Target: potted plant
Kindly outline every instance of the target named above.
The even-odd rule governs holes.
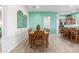
[[[40,25],[36,25],[38,26],[36,28],[38,32],[40,29]]]

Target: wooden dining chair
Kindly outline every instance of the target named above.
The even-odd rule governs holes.
[[[66,28],[64,28],[63,31],[63,38],[66,39]]]
[[[44,32],[45,31],[49,33],[50,31],[50,29],[44,28]]]
[[[35,42],[36,36],[33,34],[29,34],[29,44],[31,48],[35,47]]]
[[[76,41],[78,45],[79,43],[79,30],[76,30],[76,34],[77,32],[76,37],[77,38]]]
[[[70,30],[67,28],[66,28],[65,33],[65,37],[68,41],[70,38]]]
[[[71,36],[70,40],[75,43],[78,43],[76,42],[77,38],[76,36],[77,36],[76,32],[77,33],[75,28],[71,28]]]
[[[41,46],[39,45],[43,45],[43,39],[44,31],[36,31],[35,30],[34,35],[38,36],[36,38],[36,45]]]
[[[28,35],[32,30],[30,27],[28,30]]]
[[[44,36],[43,34],[44,41],[44,45],[47,49],[49,43],[48,38],[49,38],[49,34],[45,34]]]

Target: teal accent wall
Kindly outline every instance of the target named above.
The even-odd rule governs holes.
[[[75,18],[79,19],[79,12],[77,13],[72,14],[72,16],[75,16]]]
[[[74,13],[70,14],[72,16],[76,18],[78,22],[77,25],[79,25],[79,12]]]
[[[29,27],[35,29],[38,24],[42,27],[43,27],[43,16],[41,12],[29,12]]]
[[[43,24],[44,26],[44,16],[50,16],[51,18],[51,32],[52,34],[56,34],[57,32],[57,13],[53,12],[29,12],[29,27],[35,29],[38,24],[43,28],[44,28]]]
[[[59,18],[62,19],[66,19],[66,16],[62,15],[59,15]]]
[[[75,13],[71,15],[77,19],[77,24],[79,27],[79,12]]]
[[[27,16],[22,14],[24,13],[20,10],[17,12],[17,28],[23,28],[27,27]]]
[[[68,14],[74,17],[79,20],[79,12],[75,12],[77,13]]]

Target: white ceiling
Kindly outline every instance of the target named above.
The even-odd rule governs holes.
[[[36,11],[34,12],[39,11],[45,11],[56,12],[62,15],[65,15],[77,12],[79,11],[79,5],[39,5],[39,9],[35,8],[37,6],[33,5],[29,5],[27,6],[29,11]]]
[[[67,15],[72,13],[79,12],[79,5],[39,5],[39,9],[35,8],[37,5],[27,5],[29,11],[35,11],[33,12],[39,11],[43,11],[56,12],[62,15]],[[1,13],[2,6],[0,4],[0,15]]]

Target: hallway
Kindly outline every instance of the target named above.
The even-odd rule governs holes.
[[[59,36],[54,35],[50,35],[49,38],[49,47],[47,49],[46,48],[44,52],[47,53],[76,53],[74,52],[78,53],[79,51],[79,44],[75,44],[71,42],[58,37]],[[16,53],[14,52],[19,53],[24,53],[22,52],[27,53],[42,53],[42,51],[41,50],[29,48],[28,42],[27,44],[26,41],[24,41],[20,43],[11,53]]]

